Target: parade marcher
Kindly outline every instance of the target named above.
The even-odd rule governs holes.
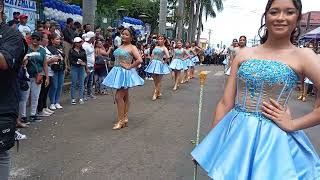
[[[77,83],[79,86],[79,104],[84,104],[84,83],[86,70],[87,62],[87,57],[86,52],[82,47],[82,39],[79,37],[75,37],[73,41],[73,45],[69,52],[69,57],[71,69],[71,103],[72,105],[76,105],[76,101],[75,94]]]
[[[191,79],[192,73],[191,71],[194,69],[195,64],[193,60],[192,59],[193,51],[192,53],[191,47],[189,42],[187,42],[185,46],[186,46],[186,50],[188,54],[190,57],[186,60],[188,68],[188,74],[187,72],[188,76],[187,79]]]
[[[109,73],[103,82],[103,84],[107,86],[112,88],[117,89],[115,96],[118,111],[117,122],[113,127],[114,130],[117,130],[127,126],[128,121],[129,103],[129,88],[130,88],[144,84],[144,80],[139,76],[135,68],[137,68],[142,62],[142,60],[138,50],[135,45],[137,41],[135,31],[132,27],[128,27],[130,28],[125,28],[121,31],[122,45],[114,51],[115,61],[115,65]],[[132,64],[133,58],[135,60]]]
[[[88,100],[88,98],[95,99],[97,98],[93,95],[94,76],[94,72],[95,56],[94,42],[95,40],[95,33],[91,31],[90,31],[85,34],[84,33],[84,38],[85,42],[82,44],[82,48],[86,51],[87,59],[87,76],[85,79],[85,88],[87,91],[84,97],[84,100]]]
[[[263,17],[263,22],[259,32],[264,32],[261,38],[261,45],[241,50],[233,61],[230,75],[222,98],[218,103],[211,130],[205,138],[191,153],[195,161],[205,170],[212,179],[262,180],[279,179],[320,179],[320,160],[308,138],[302,130],[320,124],[320,106],[305,116],[293,119],[287,105],[288,100],[300,76],[305,75],[313,81],[316,86],[320,88],[320,63],[316,54],[310,49],[297,48],[292,44],[298,32],[299,24],[301,17],[302,5],[300,0],[268,0]]]
[[[174,54],[173,59],[170,64],[169,67],[173,70],[174,74],[174,79],[175,81],[173,89],[175,91],[178,89],[179,85],[181,82],[181,71],[184,70],[185,70],[185,63],[184,65],[183,61],[189,58],[189,56],[185,49],[182,48],[182,44],[181,41],[177,41],[177,46],[175,50],[174,49]]]
[[[18,83],[17,72],[21,65],[25,54],[24,47],[27,45],[24,45],[22,35],[18,31],[14,31],[8,26],[7,26],[3,20],[4,10],[4,1],[0,0],[0,35],[1,33],[0,42],[0,100],[0,133],[1,131],[0,139],[1,143],[0,148],[0,180],[9,180],[10,164],[11,164],[10,159],[9,149],[13,148],[15,141],[15,133],[16,121],[18,117],[19,109],[18,105],[19,103],[18,97],[19,91],[19,87]]]
[[[192,56],[191,59],[195,64],[199,63],[200,61],[198,55],[201,51],[201,47],[200,49],[197,45],[196,47],[196,42],[192,42],[194,43],[191,43],[191,48],[190,55]],[[190,67],[190,79],[194,78],[194,72],[195,68],[194,67]]]
[[[152,98],[152,100],[156,100],[158,98],[162,95],[160,90],[161,88],[161,82],[163,75],[168,74],[170,74],[170,69],[167,63],[167,61],[169,58],[169,54],[168,50],[165,45],[166,38],[162,35],[159,35],[157,39],[157,46],[153,49],[151,53],[152,53],[151,58],[152,60],[146,68],[145,71],[148,73],[152,74],[152,75],[154,82],[154,87],[155,85],[154,92]]]
[[[41,118],[37,115],[37,111],[38,101],[41,89],[41,84],[44,83],[47,87],[49,84],[48,67],[46,59],[46,53],[45,49],[40,46],[40,41],[41,43],[43,37],[42,33],[34,32],[31,36],[32,41],[29,47],[28,53],[25,58],[26,66],[30,79],[28,83],[29,87],[27,91],[20,91],[20,99],[19,106],[21,118],[25,120],[27,116],[26,109],[27,103],[29,99],[29,95],[31,94],[31,105],[30,122],[40,122]],[[42,72],[46,76],[45,81],[43,81]]]
[[[247,41],[246,36],[242,35],[241,37],[240,35],[239,41],[235,46],[234,48],[233,46],[231,57],[229,61],[229,66],[227,67],[229,67],[226,72],[225,74],[229,76],[231,72],[231,65],[233,61],[233,60],[237,55],[238,53],[239,55],[240,50],[246,47],[246,45]]]
[[[298,100],[300,100],[304,102],[306,101],[306,100],[308,89],[309,86],[313,86],[313,82],[311,81],[309,80],[311,79],[306,78],[302,78],[301,85],[302,89],[301,90],[301,94],[298,98]],[[315,50],[315,48],[313,43],[311,42],[309,42],[307,46],[309,48],[313,50],[314,52]]]
[[[49,44],[48,49],[54,56],[58,57],[58,60],[50,65],[54,73],[52,77],[51,86],[49,92],[49,97],[51,105],[50,104],[50,109],[52,110],[61,109],[63,108],[60,103],[65,74],[66,66],[67,63],[65,57],[64,51],[61,47],[61,41],[60,37],[56,34],[52,34],[50,35],[49,36]]]

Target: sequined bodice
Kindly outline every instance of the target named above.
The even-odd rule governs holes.
[[[153,52],[152,50],[153,58],[153,59],[160,60],[162,60],[164,56],[164,50],[160,48],[154,48]]]
[[[174,58],[181,59],[183,59],[183,49],[175,49],[174,54]]]
[[[262,101],[267,101],[272,98],[279,102],[281,105],[286,106],[291,93],[296,84],[298,80],[297,74],[287,65],[283,63],[278,61],[268,60],[262,60],[253,59],[243,62],[240,66],[237,75],[237,94],[235,103],[237,108],[239,108],[247,112],[261,112]]]
[[[129,65],[132,61],[132,56],[125,50],[121,48],[117,48],[114,52],[113,54],[115,58],[115,64],[113,65],[118,66],[120,66],[120,62],[129,63]]]

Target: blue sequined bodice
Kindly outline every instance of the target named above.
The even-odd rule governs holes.
[[[125,50],[121,48],[117,48],[114,52],[113,54],[115,58],[115,64],[113,65],[118,66],[120,66],[120,62],[122,62],[130,64],[132,61],[132,56]]]
[[[297,74],[287,65],[279,61],[267,60],[250,59],[242,63],[239,68],[237,75],[237,86],[236,107],[241,109],[247,112],[261,112],[262,101],[267,101],[272,98],[279,102],[281,105],[286,106],[291,93],[296,84],[298,80]]]
[[[179,59],[183,59],[183,49],[175,49],[174,54],[174,58]]]
[[[164,56],[164,50],[160,48],[154,48],[153,52],[152,50],[153,58],[153,59],[160,60],[162,60]]]

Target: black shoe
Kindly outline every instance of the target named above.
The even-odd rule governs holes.
[[[41,118],[37,117],[39,116],[34,115],[32,116],[30,116],[30,122],[41,122],[42,121]]]
[[[26,117],[21,117],[20,121],[25,124],[28,125],[30,125],[30,121],[29,123]]]

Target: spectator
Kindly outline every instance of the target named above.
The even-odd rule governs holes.
[[[46,20],[43,26],[44,26],[44,31],[42,32],[48,35],[52,34],[51,33],[50,31],[51,23],[50,25],[50,20]]]
[[[44,28],[43,24],[39,24],[37,27],[37,31],[43,33],[44,33]]]
[[[83,33],[83,31],[81,23],[77,22],[74,23],[75,33],[75,37],[82,37]]]
[[[38,109],[38,116],[43,117],[49,116],[53,114],[54,112],[47,107],[47,99],[49,90],[52,83],[52,78],[54,74],[54,73],[52,70],[50,65],[53,63],[58,61],[58,57],[54,56],[48,49],[47,47],[49,43],[48,34],[44,33],[43,36],[41,44],[41,48],[42,46],[46,51],[46,59],[48,66],[48,73],[49,79],[49,83],[46,87],[45,83],[42,83],[39,97],[37,111]],[[42,72],[43,77],[43,81],[47,80],[45,76]]]
[[[80,104],[84,104],[84,82],[85,72],[87,61],[87,56],[85,51],[82,47],[82,40],[80,37],[76,37],[73,42],[74,42],[73,47],[70,49],[69,54],[70,63],[71,69],[71,104],[76,106],[75,91],[77,83],[79,84],[79,102]]]
[[[88,75],[85,79],[85,88],[87,88],[87,95],[89,98],[96,99],[96,97],[92,94],[94,74],[94,70],[95,58],[94,46],[93,44],[95,40],[95,33],[91,31],[90,31],[84,35],[85,42],[82,44],[82,48],[86,51],[87,59]],[[87,97],[85,97],[84,100],[87,100]]]
[[[19,24],[19,20],[20,12],[13,12],[13,19],[12,20],[7,23],[9,24]]]
[[[85,33],[89,33],[87,32],[92,31],[91,26],[90,24],[85,24],[84,26],[83,24],[83,29]]]
[[[20,20],[20,23],[18,25],[18,29],[22,34],[25,38],[29,36],[31,33],[31,28],[27,25],[28,17],[27,15],[21,15],[19,16]]]
[[[108,38],[112,38],[112,36],[113,28],[110,26],[107,27],[107,32],[106,37]]]
[[[120,33],[124,28],[125,27],[121,26],[117,28],[117,32],[115,34],[114,43],[115,49],[119,47],[120,45],[121,47],[122,42]]]
[[[29,88],[27,91],[21,91],[21,98],[19,104],[19,106],[21,117],[24,121],[28,121],[26,119],[27,116],[26,111],[27,100],[28,101],[30,93],[31,93],[31,112],[30,121],[33,122],[40,122],[41,120],[37,115],[37,109],[39,96],[41,88],[42,80],[43,80],[41,74],[43,70],[46,77],[46,81],[44,82],[46,86],[49,85],[49,80],[47,68],[46,53],[44,48],[40,47],[40,43],[42,39],[42,33],[36,32],[35,32],[31,35],[32,43],[29,47],[27,56],[25,58],[27,71],[30,77]]]
[[[102,30],[100,26],[97,26],[95,30],[96,38],[96,40],[99,40],[104,41],[104,38],[101,32]]]
[[[15,140],[15,133],[16,121],[18,117],[18,96],[19,92],[18,88],[17,69],[17,65],[21,64],[25,53],[24,50],[23,38],[21,34],[16,31],[13,31],[10,27],[5,24],[3,20],[4,8],[4,1],[0,0],[0,34],[2,35],[0,39],[0,100],[0,132],[2,132],[0,136],[0,140],[2,143],[0,146],[0,180],[9,180],[10,162],[10,156],[8,150],[14,146]],[[9,129],[11,131],[3,131]]]
[[[63,43],[63,51],[66,56],[66,58],[65,56],[67,64],[67,68],[69,71],[69,61],[68,54],[71,48],[73,43],[73,39],[75,38],[75,33],[73,29],[73,20],[72,18],[68,18],[67,21],[67,25],[65,29],[63,31],[64,40]]]
[[[58,59],[57,61],[51,64],[51,69],[52,69],[54,73],[52,77],[52,81],[51,86],[49,92],[49,97],[51,105],[50,104],[50,109],[53,110],[60,109],[64,108],[60,105],[60,101],[62,89],[64,81],[65,62],[64,59],[65,56],[61,47],[61,41],[57,34],[51,34],[49,37],[49,44],[48,49],[52,54],[53,55],[57,57]]]

